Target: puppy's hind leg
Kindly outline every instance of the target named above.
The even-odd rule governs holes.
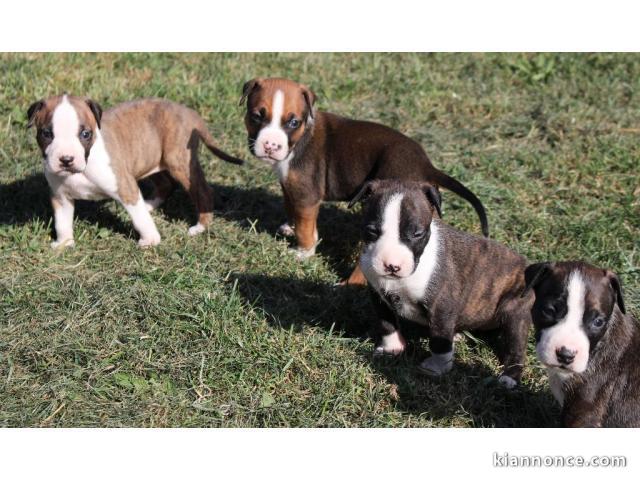
[[[501,312],[503,333],[502,338],[503,346],[502,351],[503,372],[498,379],[499,383],[506,388],[510,389],[516,386],[520,381],[525,364],[526,354],[526,347],[531,320],[530,313],[530,305],[524,305],[523,302],[515,302],[513,306]]]
[[[186,190],[195,206],[198,214],[198,220],[197,224],[189,228],[188,234],[192,236],[204,232],[211,222],[213,217],[213,193],[211,188],[206,181],[204,173],[198,161],[197,154],[197,147],[192,147],[191,152],[187,149],[182,154],[183,159],[173,158],[168,168],[171,176]]]
[[[162,205],[167,198],[168,198],[175,188],[175,184],[170,175],[166,172],[159,172],[148,178],[153,183],[154,187],[153,197],[150,198],[144,201],[148,210],[152,211]]]

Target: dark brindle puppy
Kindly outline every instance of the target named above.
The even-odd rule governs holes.
[[[459,182],[434,167],[420,144],[397,131],[376,123],[353,120],[313,109],[316,95],[307,87],[291,80],[276,78],[258,78],[247,82],[244,86],[241,103],[246,99],[247,105],[245,120],[251,152],[271,165],[278,176],[282,187],[288,222],[280,227],[280,233],[297,236],[297,257],[305,258],[314,254],[318,238],[316,223],[321,201],[350,201],[366,181],[373,179],[396,179],[422,181],[451,190],[471,203],[479,215],[484,235],[488,236],[488,226],[484,208],[476,196]],[[361,271],[357,268],[346,283],[365,283]]]
[[[525,286],[526,259],[504,246],[485,238],[461,232],[432,217],[440,209],[440,195],[435,187],[414,182],[383,181],[377,180],[366,184],[354,200],[366,199],[364,213],[364,248],[360,262],[361,268],[373,291],[373,301],[379,317],[380,342],[376,349],[377,353],[397,355],[405,349],[405,342],[400,330],[402,322],[414,322],[425,327],[429,338],[432,355],[421,364],[421,370],[433,375],[444,374],[452,368],[454,334],[464,330],[500,330],[504,341],[503,362],[505,367],[499,381],[510,389],[520,380],[525,360],[526,343],[531,320],[529,314],[534,295],[521,296]]]
[[[640,427],[640,328],[636,320],[626,314],[620,282],[616,274],[609,270],[598,268],[583,262],[557,262],[532,265],[526,269],[527,289],[535,290],[535,301],[531,310],[536,334],[538,358],[548,370],[551,391],[562,406],[562,418],[565,426],[580,427]]]

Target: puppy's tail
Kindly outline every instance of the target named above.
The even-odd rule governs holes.
[[[477,213],[480,220],[482,232],[485,237],[489,237],[489,227],[485,209],[483,205],[476,195],[467,188],[460,182],[441,171],[435,169],[429,173],[435,183],[440,186],[455,193],[470,203]]]
[[[204,123],[205,122],[201,122],[204,124],[196,128],[198,134],[208,149],[215,155],[221,159],[228,162],[233,164],[240,165],[244,164],[244,160],[238,158],[228,154],[218,148],[213,139],[213,138]]]

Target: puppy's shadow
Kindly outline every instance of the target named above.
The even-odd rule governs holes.
[[[0,225],[23,225],[32,221],[37,220],[46,224],[50,222],[53,230],[53,213],[50,201],[50,190],[47,182],[43,174],[32,174],[27,177],[13,182],[0,184]],[[128,236],[133,235],[132,227],[125,224],[105,207],[105,202],[83,201],[76,201],[75,208],[75,218],[103,227]]]
[[[282,195],[272,193],[264,188],[258,188],[247,186],[236,186],[212,185],[216,199],[216,214],[245,228],[254,228],[259,232],[264,232],[275,236],[278,228],[286,220]],[[340,277],[346,277],[354,267],[359,246],[361,218],[359,213],[338,207],[338,203],[324,203],[321,207],[318,219],[318,229],[321,240],[317,248],[317,253],[328,259]],[[296,240],[291,239],[292,246]]]
[[[385,377],[391,385],[391,394],[397,410],[432,420],[436,426],[446,424],[453,417],[465,419],[450,426],[534,427],[557,426],[559,412],[551,396],[523,385],[510,392],[499,385],[494,373],[485,364],[456,361],[453,370],[441,378],[432,378],[421,373],[417,367],[428,355],[424,342],[416,337],[420,330],[410,331],[408,347],[404,355],[396,359],[374,357],[368,344],[363,357],[377,373]],[[313,325],[346,337],[364,341],[368,338],[372,320],[376,317],[365,288],[340,287],[304,280],[255,274],[236,274],[230,281],[236,281],[239,292],[248,303],[262,310],[273,327],[298,331],[305,325]]]

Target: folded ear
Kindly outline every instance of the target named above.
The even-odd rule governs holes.
[[[618,276],[612,271],[608,270],[607,269],[606,274],[614,291],[616,295],[616,301],[620,310],[624,314],[626,314],[626,310],[625,308],[623,296],[621,283]]]
[[[553,265],[551,262],[543,262],[529,265],[525,270],[525,287],[520,297],[524,297],[531,289],[536,287],[550,272]]]
[[[371,194],[374,190],[378,183],[378,180],[372,180],[364,183],[364,184],[360,190],[351,200],[348,205],[348,208],[352,208],[356,204],[361,201],[365,201]]]
[[[433,206],[437,212],[439,217],[442,218],[441,207],[441,195],[438,188],[430,184],[424,184],[422,187],[424,193],[428,200]]]
[[[87,99],[86,102],[93,114],[96,120],[98,128],[100,128],[101,123],[102,111],[103,113],[101,106],[96,102],[90,99]]]
[[[245,102],[250,94],[255,90],[260,87],[260,78],[255,78],[248,81],[243,85],[242,94],[239,102],[239,106],[242,106]]]
[[[27,128],[31,128],[34,123],[36,114],[45,106],[44,100],[38,100],[32,104],[28,109],[27,114],[27,118],[28,122],[27,124]]]
[[[302,93],[306,104],[308,109],[310,119],[311,118],[313,118],[313,107],[315,103],[317,97],[316,94],[307,87],[306,86],[302,86]]]

